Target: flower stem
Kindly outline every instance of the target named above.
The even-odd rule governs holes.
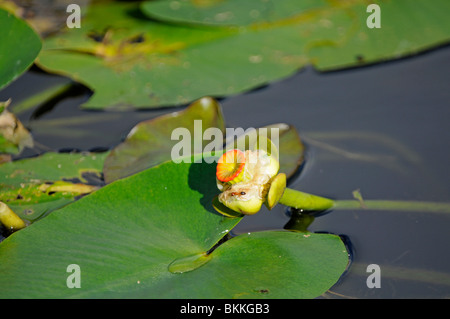
[[[333,207],[335,203],[333,200],[326,198],[306,193],[288,188],[286,188],[283,195],[279,201],[281,204],[292,207],[297,209],[301,209],[307,211],[322,211],[327,210]]]
[[[351,200],[334,200],[314,195],[291,189],[286,188],[279,202],[284,205],[298,209],[309,211],[342,210],[356,209],[375,210],[397,211],[414,212],[446,213],[450,213],[450,202],[435,202],[413,201],[378,200],[363,200],[359,193],[360,192],[354,193],[355,199]]]
[[[361,202],[357,200],[336,200],[333,209],[339,210],[354,209],[380,210],[397,211],[423,212],[438,213],[450,213],[450,203],[444,202],[434,202],[412,201],[402,201],[380,200],[365,200]]]

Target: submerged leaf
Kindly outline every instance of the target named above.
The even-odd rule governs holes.
[[[97,189],[102,183],[101,171],[106,153],[77,154],[73,153],[46,153],[37,157],[10,162],[0,165],[0,200],[9,205],[18,216],[29,222],[33,222],[45,216],[54,210],[74,201],[77,196],[91,192]]]

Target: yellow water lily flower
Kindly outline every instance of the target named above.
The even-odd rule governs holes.
[[[261,208],[262,204],[266,201],[268,191],[272,180],[277,174],[279,170],[279,163],[277,159],[261,149],[256,150],[247,150],[245,153],[239,150],[231,150],[225,153],[219,160],[216,172],[217,184],[218,188],[222,191],[218,198],[221,203],[227,207],[237,212],[249,215],[257,213]]]
[[[218,180],[223,183],[228,183],[232,184],[243,181],[245,162],[245,156],[243,152],[239,150],[232,150],[223,154],[223,156],[219,159],[216,171],[216,176]]]

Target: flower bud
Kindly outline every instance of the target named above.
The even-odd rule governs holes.
[[[217,198],[222,204],[236,212],[249,215],[257,213],[261,208],[262,204],[266,202],[268,193],[272,180],[277,174],[280,166],[277,158],[269,154],[264,150],[259,149],[255,150],[247,150],[245,153],[239,150],[231,150],[223,154],[218,163],[216,173],[217,186],[222,192]],[[233,159],[236,162],[232,163]]]
[[[0,202],[0,223],[2,224],[8,229],[12,231],[15,231],[23,228],[26,227],[26,223],[17,215],[13,212],[9,206],[2,202]]]

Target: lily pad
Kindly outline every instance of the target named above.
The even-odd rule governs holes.
[[[158,23],[146,19],[140,12],[137,3],[126,3],[110,2],[105,4],[92,4],[87,9],[86,15],[82,20],[83,28],[66,30],[57,36],[47,38],[44,43],[44,48],[37,60],[38,66],[50,72],[64,74],[94,90],[94,96],[81,106],[91,108],[106,108],[121,109],[133,107],[144,108],[183,104],[207,95],[207,90],[200,88],[206,84],[195,81],[196,75],[190,74],[191,67],[189,61],[177,53],[185,48],[199,45],[203,42],[230,34],[226,31],[214,31],[206,29],[195,29]],[[193,83],[197,88],[190,88]],[[114,21],[113,25],[108,21]]]
[[[104,159],[107,153],[53,153],[49,152],[37,157],[9,162],[0,165],[0,201],[5,203],[20,217],[29,222],[33,222],[45,216],[54,210],[74,201],[80,195],[94,191],[102,182],[101,175]]]
[[[204,5],[188,0],[170,1],[159,0],[143,2],[142,9],[147,15],[154,18],[180,23],[195,23],[213,25],[229,24],[234,25],[241,25],[255,24],[255,28],[262,23],[289,25],[293,27],[297,24],[307,23],[310,28],[304,31],[311,39],[306,48],[306,53],[316,68],[322,71],[364,65],[414,54],[448,42],[450,38],[450,21],[445,17],[450,7],[450,2],[443,0],[431,2],[424,0],[413,1],[403,0],[374,2],[380,6],[381,28],[368,28],[367,21],[372,12],[367,10],[369,3],[365,1],[332,2],[319,0],[304,1],[288,0],[246,1],[245,5],[238,5],[238,0],[208,1]],[[325,33],[340,27],[340,36],[334,37]],[[322,39],[315,36],[316,31],[324,32]],[[327,27],[321,31],[317,30],[319,24]]]
[[[319,71],[360,66],[405,56],[447,43],[450,39],[449,22],[446,15],[449,8],[449,1],[401,0],[380,3],[382,24],[381,29],[369,29],[366,23],[368,17],[366,1],[329,2],[320,0],[303,2],[301,6],[296,0],[268,1],[267,5],[275,5],[280,14],[270,15],[263,14],[258,22],[240,21],[241,6],[236,6],[232,12],[239,27],[195,24],[206,15],[215,20],[214,6],[207,8],[178,1],[144,3],[142,9],[147,15],[159,15],[160,20],[146,19],[136,3],[111,3],[90,5],[82,22],[83,28],[66,30],[60,34],[45,40],[44,47],[37,61],[40,67],[50,72],[64,75],[84,84],[94,91],[93,96],[81,106],[87,108],[106,109],[167,107],[186,104],[203,96],[221,97],[237,94],[292,75],[305,65],[314,64]],[[236,1],[224,1],[219,5],[232,7]],[[153,6],[169,6],[164,14]],[[174,10],[169,7],[179,2],[180,7]],[[198,10],[200,19],[196,17],[194,7]],[[266,5],[262,2],[255,7]]]
[[[337,235],[284,231],[271,231],[241,235],[228,240],[209,252],[242,218],[226,218],[215,212],[212,206],[212,198],[217,194],[214,175],[216,165],[204,163],[178,163],[168,162],[114,182],[64,208],[54,212],[43,220],[10,236],[0,244],[0,298],[233,298],[312,298],[321,295],[337,281],[346,268],[349,258],[345,246]],[[80,272],[80,288],[67,288],[72,265],[78,265]]]
[[[405,0],[379,2],[381,27],[370,29],[367,25],[367,18],[371,15],[367,11],[368,2],[355,3],[351,8],[355,18],[352,23],[352,28],[347,31],[349,36],[342,40],[329,45],[318,44],[311,47],[309,54],[317,69],[323,71],[366,65],[416,54],[450,42],[450,22],[446,13],[450,11],[450,2],[443,0],[434,1],[418,0],[413,1]],[[330,20],[333,26],[341,24],[340,20]]]
[[[290,17],[303,12],[326,5],[326,1],[322,0],[308,0],[299,2],[295,2],[291,0],[248,0],[244,1],[238,0],[213,0],[199,1],[181,0],[177,1],[172,0],[168,1],[160,0],[158,1],[145,1],[141,7],[144,13],[153,18],[168,21],[182,23],[214,25],[243,26],[255,23],[261,23],[274,22],[281,19]]]
[[[14,80],[31,66],[41,49],[42,44],[38,35],[28,26],[26,22],[16,17],[10,12],[0,8],[0,28],[1,32],[0,41],[0,89],[4,87]]]

